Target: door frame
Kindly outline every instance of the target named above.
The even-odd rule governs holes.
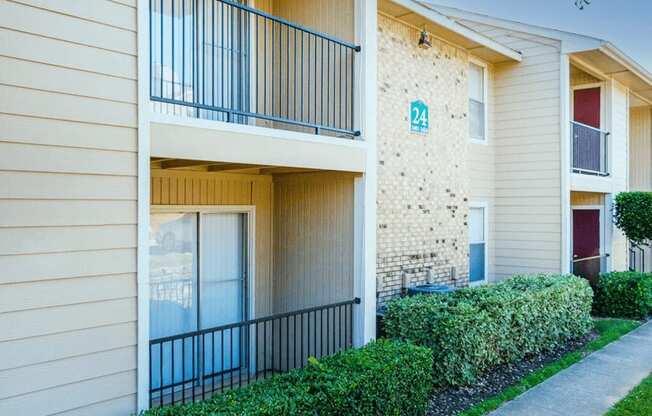
[[[599,251],[601,258],[605,258],[606,254],[606,233],[605,208],[604,204],[601,205],[595,204],[593,205],[571,205],[570,228],[570,270],[572,274],[574,259],[573,257],[574,253],[574,234],[573,232],[574,210],[599,210],[599,228],[600,251]],[[601,263],[601,272],[607,272],[607,263]],[[602,270],[604,265],[604,270]]]

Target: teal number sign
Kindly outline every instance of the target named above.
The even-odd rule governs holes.
[[[429,126],[429,119],[428,106],[421,100],[416,100],[411,102],[410,107],[410,129],[412,132],[419,133],[423,134],[428,132]]]

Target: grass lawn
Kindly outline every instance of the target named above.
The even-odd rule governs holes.
[[[567,354],[557,361],[549,364],[521,379],[519,383],[508,388],[499,394],[480,403],[462,412],[459,416],[478,416],[486,414],[496,409],[505,402],[509,401],[564,369],[578,362],[587,355],[604,347],[634,329],[640,325],[638,321],[611,319],[599,319],[594,321],[596,330],[600,337],[589,343],[580,350]],[[648,399],[648,406],[652,406],[650,402],[652,395],[652,381],[648,380],[647,394],[642,400]],[[648,409],[648,413],[615,413],[619,415],[642,414],[650,414],[650,407],[644,408],[640,409]]]
[[[642,383],[635,388],[623,399],[614,406],[607,414],[607,416],[627,416],[652,415],[652,374],[650,374]]]

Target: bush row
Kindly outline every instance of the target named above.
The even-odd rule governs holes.
[[[586,280],[573,276],[538,275],[534,276],[516,276],[497,284],[474,288],[463,289],[447,296],[416,296],[395,300],[388,305],[384,323],[387,336],[405,340],[429,347],[434,353],[433,378],[437,385],[461,385],[473,383],[477,376],[498,365],[517,361],[529,354],[534,354],[557,347],[569,339],[581,337],[592,329],[591,311],[593,292]]]
[[[630,272],[614,272],[601,275],[597,283],[594,304],[594,312],[597,316],[639,319],[642,319],[652,314],[652,274],[648,273]]]
[[[350,350],[319,360],[311,359],[308,366],[226,393],[198,403],[154,409],[144,413],[149,416],[264,415],[424,415],[432,387],[431,371],[433,364],[432,353],[429,349],[398,341],[379,340],[359,349]]]

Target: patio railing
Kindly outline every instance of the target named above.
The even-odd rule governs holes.
[[[354,104],[356,55],[360,47],[328,35],[320,33],[232,0],[150,0],[150,98],[155,104],[155,110],[163,113],[236,123],[283,128],[348,137],[357,136]]]
[[[608,163],[608,133],[587,125],[577,122],[571,122],[572,152],[572,171],[578,173],[605,176],[609,176]]]
[[[205,399],[215,393],[244,386],[277,373],[284,372],[306,365],[308,357],[320,357],[334,354],[352,347],[354,334],[353,321],[353,305],[361,303],[359,298],[347,301],[300,310],[152,340],[149,347],[150,382],[150,408]]]
[[[636,246],[629,242],[629,271],[646,272],[646,264],[645,260],[646,254],[646,250],[644,247]]]

